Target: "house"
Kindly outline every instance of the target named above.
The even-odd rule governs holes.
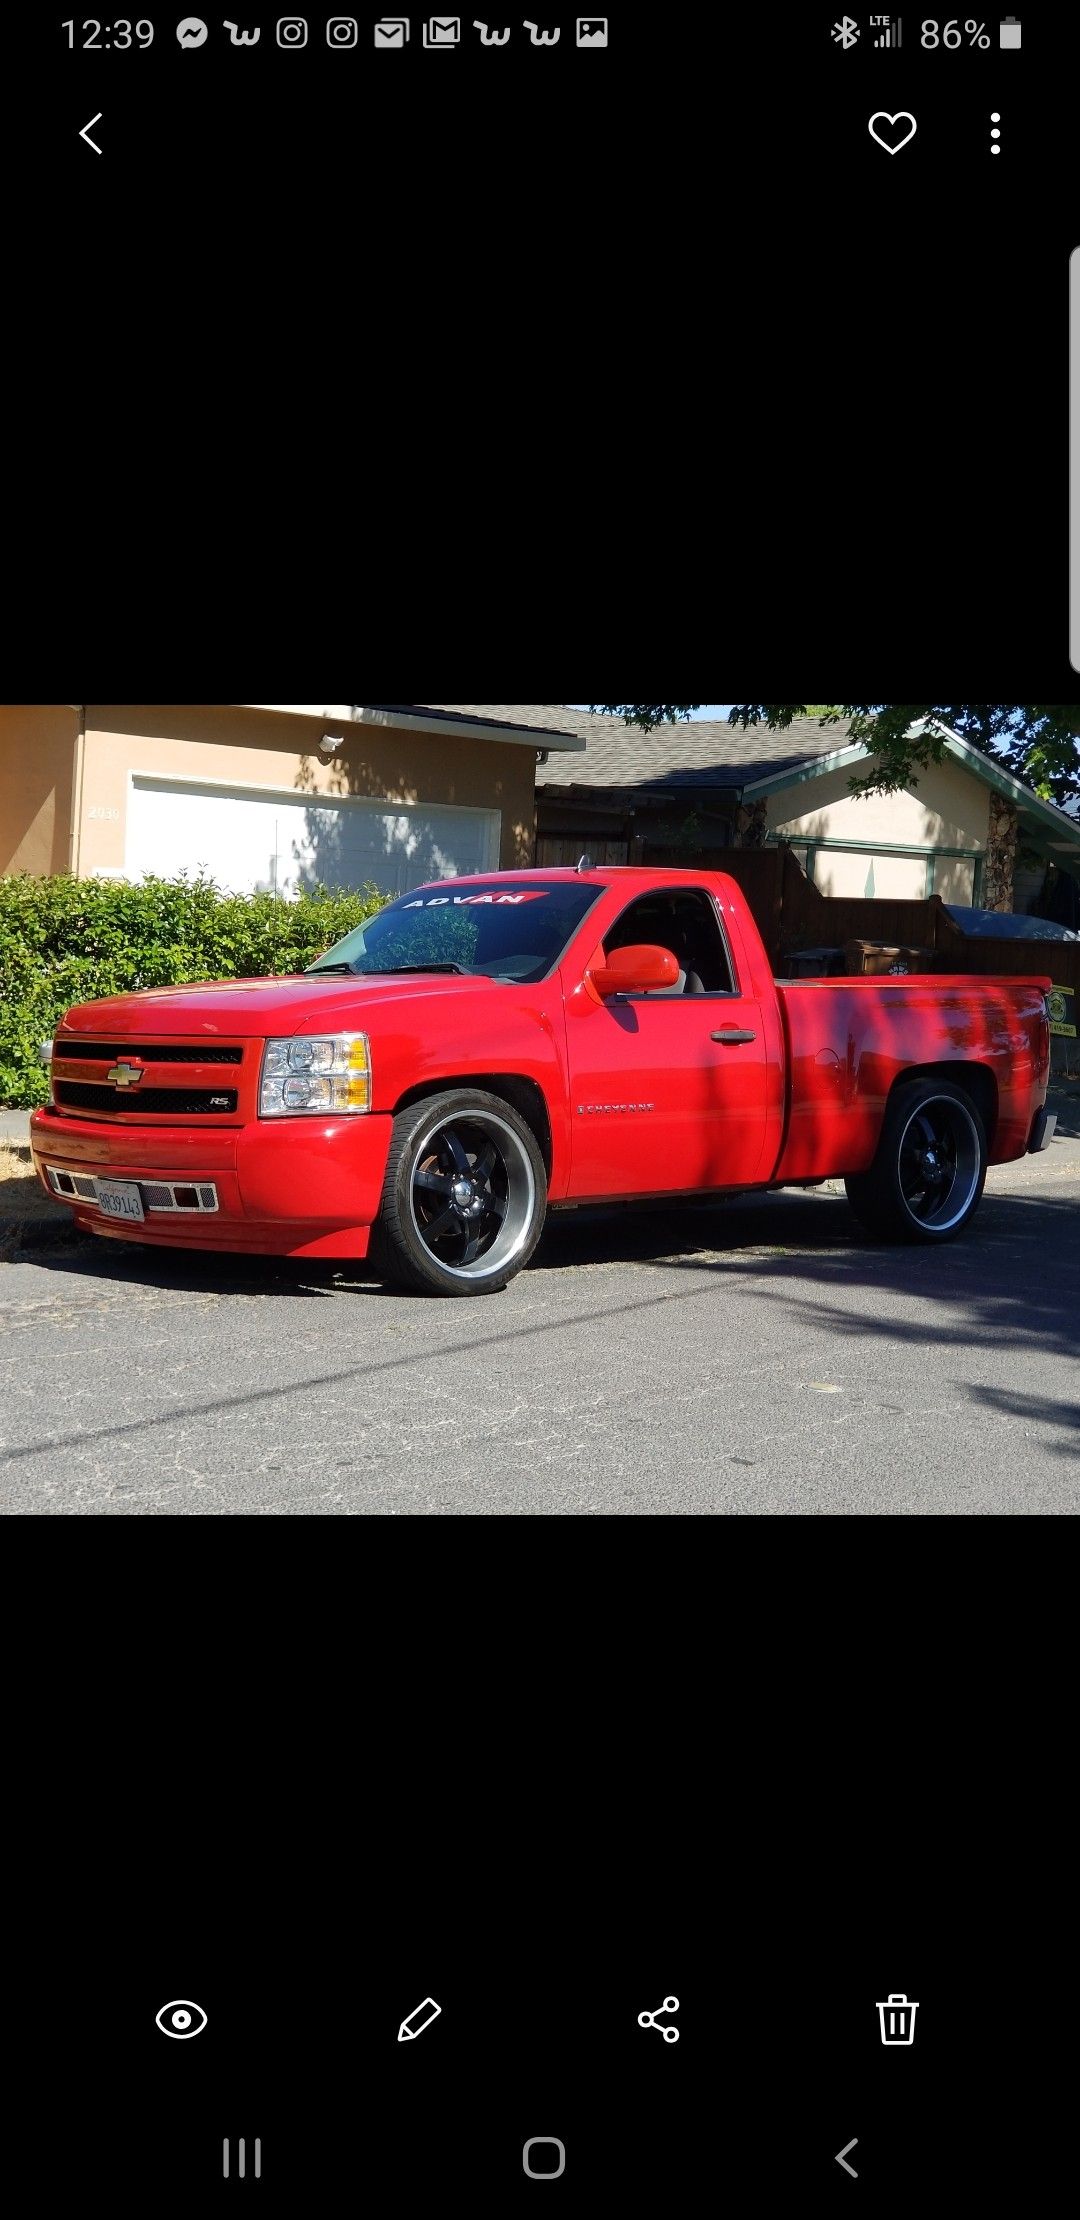
[[[403,892],[428,878],[532,863],[534,835],[534,780],[537,758],[584,752],[584,738],[540,713],[497,706],[449,710],[413,705],[83,705],[0,705],[0,871],[131,877],[205,868],[223,888],[288,893],[303,884],[376,884],[387,893]]]
[[[985,754],[949,733],[942,763],[925,771],[912,791],[854,799],[847,783],[868,758],[843,726],[799,719],[785,732],[706,720],[643,731],[616,719],[559,705],[0,705],[0,870],[128,876],[205,868],[223,887],[289,892],[302,884],[375,884],[393,894],[431,878],[526,863],[573,864],[585,850],[598,863],[664,858],[694,863],[727,848],[788,844],[817,888],[827,895],[941,900],[1001,911],[1025,907],[1040,894],[1049,861],[1080,878],[1080,822],[1040,799]]]
[[[553,755],[537,770],[537,861],[566,862],[587,847],[594,861],[647,860],[650,851],[685,852],[687,863],[716,848],[788,843],[812,882],[826,895],[913,900],[936,894],[945,902],[1008,911],[1037,898],[1049,863],[1080,876],[1080,821],[1041,799],[991,758],[952,732],[945,737],[943,761],[920,772],[916,788],[887,795],[852,797],[848,782],[869,760],[865,745],[850,742],[847,725],[797,719],[785,732],[708,720],[660,726],[647,733],[616,718],[554,709],[527,712],[558,719],[587,742],[585,756],[568,764]]]

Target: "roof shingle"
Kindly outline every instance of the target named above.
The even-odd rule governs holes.
[[[798,719],[784,732],[761,725],[744,729],[721,719],[661,725],[648,732],[621,719],[556,705],[416,705],[429,707],[439,714],[535,728],[541,746],[544,732],[569,734],[586,739],[586,753],[569,761],[557,757],[537,770],[537,788],[567,784],[612,788],[687,789],[738,789],[754,779],[844,747],[849,739],[846,720],[824,726],[815,719]]]

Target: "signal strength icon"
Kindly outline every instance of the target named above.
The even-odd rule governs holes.
[[[875,48],[899,47],[902,43],[902,18],[893,19],[882,16],[871,17],[871,26],[882,26],[881,34],[873,40]]]

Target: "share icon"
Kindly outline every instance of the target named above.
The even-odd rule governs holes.
[[[673,2012],[679,2010],[679,2000],[675,1997],[665,1997],[662,2005],[655,2012],[643,2011],[638,2014],[637,2023],[642,2028],[655,2027],[667,2043],[677,2042],[679,2038],[679,2029],[672,2025],[659,2027],[659,2014]]]

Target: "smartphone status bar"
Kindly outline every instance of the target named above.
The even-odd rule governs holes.
[[[363,20],[343,15],[312,19],[299,15],[286,15],[264,24],[186,15],[162,24],[149,18],[65,19],[60,27],[70,51],[143,51],[170,40],[183,54],[215,49],[268,50],[296,53],[316,46],[340,53],[361,48],[390,53],[413,50],[447,52],[469,46],[501,48],[511,46],[551,50],[564,44],[585,51],[606,51],[611,39],[609,17],[593,15],[562,21],[527,19],[492,22],[446,14],[425,17],[389,15]]]

